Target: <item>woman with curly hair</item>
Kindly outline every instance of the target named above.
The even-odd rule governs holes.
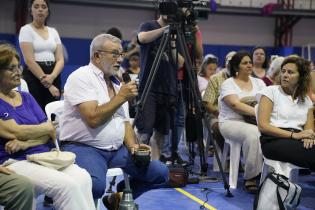
[[[258,126],[261,133],[260,141],[263,154],[266,158],[291,163],[298,166],[308,168],[315,170],[315,139],[313,115],[313,104],[308,95],[311,79],[310,74],[309,63],[302,58],[296,57],[288,57],[283,62],[281,66],[280,77],[280,85],[269,86],[256,95],[259,100],[258,111]]]
[[[244,101],[250,101],[247,99],[251,98],[255,99],[256,94],[261,90],[266,87],[263,81],[257,78],[251,77],[253,66],[249,53],[245,51],[238,51],[232,58],[230,61],[230,69],[231,77],[224,81],[221,86],[219,100],[219,128],[223,137],[232,141],[237,142],[242,145],[243,158],[245,166],[244,171],[244,189],[250,193],[256,193],[258,189],[256,181],[257,176],[261,173],[262,163],[263,160],[259,140],[259,134],[258,127],[245,121],[248,116],[255,117],[255,109]]]

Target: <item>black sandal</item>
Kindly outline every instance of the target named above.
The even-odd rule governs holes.
[[[258,187],[255,179],[248,179],[250,180],[245,180],[244,183],[244,190],[249,193],[252,194],[256,194],[258,190]]]
[[[102,200],[105,207],[109,210],[118,210],[119,208],[120,198],[120,194],[118,193],[113,193],[113,194],[105,196],[104,196]]]

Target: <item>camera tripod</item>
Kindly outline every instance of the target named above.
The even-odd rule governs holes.
[[[195,99],[195,113],[199,116],[204,119],[205,124],[208,131],[208,137],[211,143],[213,139],[210,126],[210,116],[203,111],[201,100],[201,96],[199,90],[197,90],[196,77],[193,73],[192,68],[192,63],[187,46],[185,39],[184,34],[179,24],[172,23],[165,30],[161,38],[160,44],[158,49],[145,85],[139,101],[137,101],[136,106],[136,114],[134,118],[133,127],[134,127],[139,115],[139,112],[143,111],[144,104],[145,104],[150,90],[155,78],[163,54],[166,48],[169,44],[172,38],[174,39],[175,35],[178,42],[179,46],[183,51],[183,55],[185,63],[185,69],[188,76],[189,81],[194,101]],[[212,144],[214,148],[214,153],[217,160],[222,179],[224,183],[224,187],[227,192],[226,197],[234,197],[230,191],[230,187],[227,182],[217,150],[216,146],[213,142]],[[203,142],[199,138],[199,142],[197,142],[199,149],[201,170],[204,175],[207,171],[207,166],[204,149]],[[179,60],[176,57],[176,66]],[[177,56],[177,50],[176,53]]]

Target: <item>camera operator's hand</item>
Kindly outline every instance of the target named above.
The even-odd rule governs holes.
[[[183,7],[182,9],[182,13],[186,16],[184,17],[188,17],[191,13],[191,12],[187,7]]]
[[[138,95],[138,91],[137,86],[135,81],[131,81],[127,83],[122,83],[122,85],[117,95],[118,96],[122,97],[125,101],[128,101],[132,99]]]
[[[160,37],[161,37],[165,30],[167,30],[169,27],[169,25],[166,25],[162,27],[151,31],[143,31],[138,34],[138,39],[140,43],[144,44],[149,43],[155,40]]]
[[[192,28],[192,32],[195,33],[198,31],[199,31],[199,26],[198,25],[194,25]]]

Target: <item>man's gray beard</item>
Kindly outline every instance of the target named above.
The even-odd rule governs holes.
[[[113,68],[114,72],[118,72],[120,69],[120,65],[116,65],[118,66],[113,66]]]

